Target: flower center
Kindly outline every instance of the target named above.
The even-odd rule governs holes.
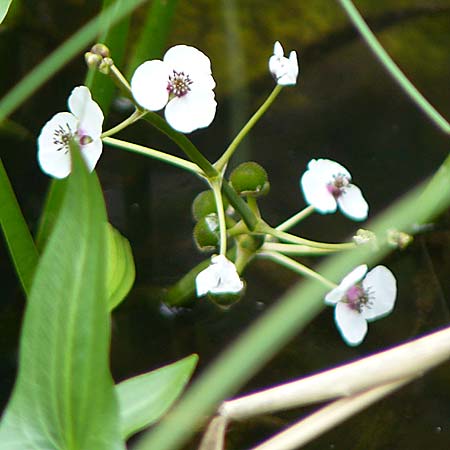
[[[327,189],[330,194],[336,199],[342,195],[345,191],[346,187],[350,184],[350,182],[349,178],[342,174],[335,174],[337,175],[333,175],[333,181],[329,182],[327,185]]]
[[[190,90],[190,86],[193,82],[188,75],[183,72],[178,72],[173,69],[173,75],[169,75],[169,80],[167,86],[167,90],[171,96],[182,97],[187,94]]]
[[[364,308],[371,308],[372,303],[371,298],[370,300],[371,295],[369,291],[364,289],[361,284],[357,284],[350,287],[346,292],[345,299],[344,301],[351,309],[361,313]]]
[[[65,154],[68,153],[70,140],[74,137],[74,134],[70,127],[68,123],[66,123],[64,128],[64,126],[60,124],[53,134],[53,144],[58,147],[56,151],[62,151],[63,149]]]

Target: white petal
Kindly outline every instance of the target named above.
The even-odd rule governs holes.
[[[94,139],[99,138],[102,132],[102,128],[104,117],[100,107],[96,102],[92,100],[91,94],[89,90],[86,86],[81,86],[74,88],[68,100],[68,105],[70,110],[79,121],[78,129],[81,135],[87,135]]]
[[[54,142],[55,138],[55,133],[61,126],[66,132],[69,128],[75,134],[79,122],[73,114],[66,112],[62,112],[57,114],[44,125],[38,138],[38,161],[43,171],[49,175],[58,178],[64,178],[69,175],[71,168],[71,159],[69,150]]]
[[[178,45],[169,49],[164,56],[163,61],[168,64],[171,69],[179,72],[183,72],[191,77],[195,80],[194,74],[200,73],[211,74],[211,66],[210,59],[202,52],[195,47],[184,45]]]
[[[359,345],[363,340],[367,332],[368,328],[366,320],[356,311],[348,307],[348,305],[344,303],[338,303],[335,308],[335,322],[343,338],[349,346],[354,346]]]
[[[327,159],[317,159],[319,160],[312,159],[308,164],[308,169],[315,173],[319,174],[328,182],[332,181],[334,176],[339,175],[344,175],[347,179],[351,180],[351,175],[345,167],[338,163],[334,161]]]
[[[97,139],[86,145],[81,146],[81,153],[89,171],[92,172],[94,169],[101,155],[102,151],[102,139]]]
[[[344,214],[350,218],[358,221],[363,220],[367,218],[369,206],[362,194],[360,189],[356,186],[350,183],[345,189],[343,193],[339,196],[337,202],[341,210]]]
[[[217,104],[214,98],[214,93],[210,90],[197,90],[189,93],[182,97],[174,97],[167,105],[165,111],[165,116],[168,123],[175,129],[183,133],[189,133],[199,128],[208,127],[215,117],[216,107]]]
[[[367,272],[368,267],[364,264],[358,266],[354,269],[347,275],[344,277],[339,286],[342,289],[346,291],[352,286],[353,286],[361,281],[364,277]]]
[[[335,212],[337,207],[336,201],[332,194],[327,190],[327,179],[319,172],[311,170],[307,170],[301,177],[300,183],[306,202],[315,208],[318,212],[323,214]]]
[[[243,283],[239,276],[233,263],[222,255],[217,256],[211,258],[211,265],[199,273],[196,278],[196,286],[197,296],[202,296],[209,292],[214,294],[227,293],[235,293],[240,292],[243,288]]]
[[[279,57],[283,57],[284,55],[284,50],[280,42],[278,41],[276,41],[274,45],[274,49],[273,52],[275,56]]]
[[[384,266],[380,265],[368,272],[368,273],[363,281],[363,288],[368,291],[371,295],[370,299],[372,303],[370,308],[365,308],[362,313],[367,320],[374,320],[382,317],[390,313],[394,307],[397,292],[396,279],[390,270]]]
[[[360,282],[363,278],[367,271],[367,265],[359,265],[343,278],[340,284],[326,295],[325,300],[325,304],[331,305],[335,304],[341,300],[345,295],[348,289],[353,286]]]
[[[325,303],[329,305],[334,305],[336,304],[343,299],[344,296],[346,291],[341,289],[340,286],[338,286],[326,294],[325,299]]]
[[[151,111],[156,111],[161,109],[166,105],[169,98],[169,94],[167,88],[170,73],[172,73],[170,67],[164,62],[160,60],[153,60],[145,62],[138,67],[134,73],[131,80],[131,88],[133,96],[138,104]]]

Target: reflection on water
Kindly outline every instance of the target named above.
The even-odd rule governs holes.
[[[268,171],[272,187],[270,195],[260,203],[264,215],[271,224],[277,224],[304,206],[297,180],[311,158],[323,157],[336,160],[348,167],[370,203],[372,216],[431,174],[449,152],[447,142],[391,81],[345,22],[344,16],[328,2],[258,2],[257,12],[253,1],[213,3],[209,1],[180,2],[171,43],[183,42],[200,47],[210,56],[217,84],[219,111],[211,128],[194,133],[192,138],[211,160],[217,158],[233,136],[232,132],[264,99],[274,85],[266,68],[275,38],[300,51],[301,72],[299,86],[284,91],[244,143],[246,156],[261,163]],[[205,185],[189,175],[150,160],[108,148],[98,168],[112,222],[131,240],[136,260],[137,282],[130,296],[113,317],[112,373],[119,380],[195,352],[200,354],[201,369],[242,330],[266,310],[298,277],[265,261],[257,261],[246,271],[247,294],[239,304],[224,313],[203,299],[186,308],[174,312],[163,308],[153,299],[151,287],[170,284],[201,260],[191,239],[193,224],[190,214],[190,201]],[[334,327],[331,309],[325,311],[273,359],[242,391],[247,391],[298,377],[369,353],[443,326],[449,322],[450,216],[447,211],[405,251],[393,253],[384,261],[398,278],[399,295],[394,313],[384,320],[371,324],[368,336],[359,348],[346,348]],[[309,445],[310,449],[446,449],[450,440],[450,364],[444,365]],[[446,117],[450,117],[449,5],[444,2],[414,2],[385,2],[372,5],[371,13],[384,44],[416,84]],[[43,88],[12,117],[18,127],[0,131],[2,156],[30,225],[35,228],[48,180],[36,167],[34,138],[43,122],[55,112],[63,109],[67,93],[84,78],[83,62],[79,57]],[[58,8],[45,0],[17,13],[13,23],[2,30],[1,50],[4,62],[11,46],[17,49],[0,75],[1,89],[10,86],[64,38],[63,34],[76,29],[91,12],[68,1],[74,13],[67,30],[55,29]],[[3,293],[0,311],[1,399],[4,404],[13,382],[19,326],[23,303],[4,245],[1,260]],[[314,408],[264,417],[231,428],[229,448],[245,449]],[[354,233],[356,224],[338,215],[308,218],[296,231],[309,238],[338,241]],[[123,133],[123,137],[178,153],[166,140],[144,125]],[[115,109],[110,116],[110,124],[120,121],[121,114]],[[305,260],[305,264],[314,265],[316,260]]]

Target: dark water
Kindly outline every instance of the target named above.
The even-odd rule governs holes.
[[[339,161],[352,172],[355,183],[362,188],[371,208],[371,217],[433,172],[448,154],[448,140],[417,110],[380,67],[331,1],[277,2],[238,2],[180,1],[169,46],[180,42],[198,46],[210,56],[217,85],[218,113],[210,128],[192,134],[192,139],[211,161],[218,157],[246,117],[255,110],[274,86],[265,66],[274,41],[279,38],[287,49],[299,50],[301,71],[298,87],[286,89],[244,142],[242,159],[255,159],[267,169],[273,189],[260,207],[268,222],[275,225],[305,206],[297,182],[309,159],[323,157]],[[171,284],[202,259],[192,241],[191,200],[204,186],[200,181],[174,168],[114,149],[106,149],[98,167],[111,221],[131,241],[137,266],[137,280],[128,300],[113,315],[112,370],[117,381],[196,352],[200,355],[200,370],[219,352],[298,280],[297,276],[266,261],[257,261],[246,271],[247,293],[243,300],[225,313],[203,299],[174,314],[155,302],[152,287]],[[383,262],[396,274],[399,290],[396,308],[390,316],[371,325],[365,342],[357,348],[346,347],[334,327],[331,309],[325,310],[241,391],[245,392],[296,378],[390,346],[446,325],[450,318],[450,211],[433,220],[433,225],[404,251],[393,253]],[[450,366],[448,362],[305,447],[309,449],[379,449],[394,450],[447,449],[450,444]],[[366,10],[388,50],[424,94],[443,115],[450,118],[449,61],[450,31],[450,2],[378,2]],[[43,123],[57,111],[65,110],[65,101],[72,87],[83,82],[85,71],[81,55],[42,88],[11,117],[15,126],[0,130],[1,155],[31,229],[35,230],[48,182],[35,163],[35,139]],[[13,21],[0,30],[0,50],[3,62],[0,77],[2,94],[94,13],[95,2],[76,1],[62,2],[23,2]],[[0,403],[5,404],[14,380],[18,337],[24,302],[3,243],[0,261],[2,292],[0,304]],[[228,436],[230,449],[246,449],[308,412],[311,408],[265,417],[232,426]],[[359,226],[337,215],[311,217],[295,230],[307,238],[331,241],[345,240]],[[180,153],[144,123],[122,134],[122,138]],[[114,107],[108,121],[111,126],[123,118],[121,111]],[[303,260],[312,267],[317,260]]]

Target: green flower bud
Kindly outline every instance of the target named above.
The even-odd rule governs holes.
[[[234,293],[213,293],[209,292],[207,295],[208,299],[214,303],[220,308],[225,310],[229,308],[236,303],[244,296],[245,290],[245,282],[243,279],[244,283],[244,287],[241,291]]]
[[[256,197],[265,195],[269,192],[270,184],[268,180],[268,176],[266,171],[262,166],[255,162],[250,161],[241,164],[233,170],[230,176],[230,182],[232,186],[239,195]]]
[[[195,225],[193,234],[195,242],[200,251],[206,252],[215,250],[218,245],[220,240],[219,223],[218,219],[217,214],[213,213],[201,218]]]
[[[103,58],[103,59],[98,67],[98,70],[102,73],[106,75],[108,75],[110,71],[110,69],[114,64],[113,60],[111,58],[107,57]]]
[[[199,193],[195,198],[192,204],[192,213],[195,220],[197,221],[209,214],[216,214],[217,210],[213,190],[207,190]],[[224,209],[227,209],[228,205],[228,201],[224,198],[223,199]]]
[[[100,55],[92,53],[93,52],[86,52],[85,55],[85,61],[88,67],[93,69],[97,69],[101,63],[103,59]]]
[[[396,248],[403,249],[407,247],[413,240],[413,236],[401,231],[394,229],[389,229],[387,232],[387,239],[388,245],[392,248]]]

